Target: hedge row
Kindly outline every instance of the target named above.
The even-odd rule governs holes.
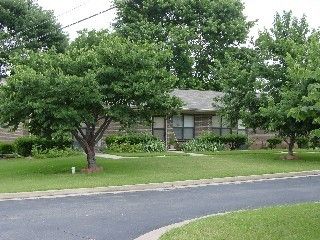
[[[106,146],[106,151],[113,152],[120,152],[118,153],[126,152],[130,153],[141,152],[162,152],[166,150],[164,142],[163,142],[154,136],[150,134],[146,133],[125,133],[127,134],[111,135],[105,138]]]
[[[196,140],[203,143],[214,144],[219,145],[223,144],[228,146],[230,150],[234,150],[239,149],[248,143],[248,139],[247,135],[239,134],[230,134],[223,136],[219,136],[213,133],[209,132],[204,132],[206,133],[201,134]]]
[[[30,136],[25,136],[27,137],[22,137],[15,140],[15,142],[11,143],[0,143],[0,155],[5,155],[17,153],[18,154],[25,157],[30,156],[32,155],[32,151],[35,147],[36,148],[43,151],[51,149],[55,149],[62,150],[69,148],[71,148],[73,144],[73,140],[51,140]]]

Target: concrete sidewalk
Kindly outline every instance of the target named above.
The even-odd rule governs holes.
[[[0,193],[0,201],[11,200],[18,200],[25,199],[65,197],[72,196],[91,195],[95,194],[112,193],[122,192],[137,191],[156,190],[160,190],[174,188],[180,188],[193,187],[217,184],[225,184],[243,182],[254,181],[269,180],[285,178],[299,177],[316,176],[320,175],[320,170],[314,170],[312,171],[295,172],[285,173],[265,174],[261,175],[239,176],[234,177],[216,178],[211,179],[191,180],[170,182],[158,183],[140,184],[132,185],[114,186],[102,187],[90,188],[70,189],[56,190],[40,191],[30,192],[8,193]]]

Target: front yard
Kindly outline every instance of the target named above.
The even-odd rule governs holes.
[[[181,180],[191,180],[231,176],[286,172],[310,170],[320,170],[320,153],[310,153],[302,152],[298,154],[300,160],[290,161],[281,160],[281,153],[274,151],[245,151],[243,152],[223,152],[207,156],[197,157],[181,155],[175,155],[162,157],[148,156],[134,158],[130,159],[112,160],[99,158],[97,163],[104,168],[104,172],[86,175],[80,173],[80,169],[84,168],[86,164],[85,157],[80,156],[63,158],[43,159],[20,159],[0,160],[0,193],[56,189],[79,188],[132,184],[167,182]],[[71,167],[75,166],[78,172],[74,175],[71,175]]]
[[[306,204],[268,208],[251,211],[237,212],[219,216],[212,217],[196,221],[185,226],[171,231],[162,236],[161,240],[241,240],[246,239],[255,240],[303,240],[320,239],[320,230],[319,226],[320,214],[320,206],[319,202],[314,204]]]

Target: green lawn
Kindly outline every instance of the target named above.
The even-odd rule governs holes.
[[[306,204],[268,208],[251,211],[237,212],[220,216],[212,217],[200,220],[189,224],[183,227],[172,230],[161,237],[161,240],[245,240],[316,240],[320,239],[320,206],[319,202],[314,204]]]
[[[143,153],[127,153],[109,152],[107,150],[106,154],[115,155],[125,157],[149,157],[166,156],[187,156],[189,155],[185,153],[167,152],[161,152]]]
[[[179,180],[198,179],[244,175],[298,171],[309,170],[320,170],[320,154],[299,153],[300,160],[290,161],[282,160],[279,153],[271,152],[254,153],[248,152],[240,154],[235,154],[231,152],[202,157],[180,156],[171,156],[162,158],[152,157],[148,157],[129,159],[114,160],[104,159],[98,159],[98,164],[104,168],[104,172],[86,175],[78,172],[75,176],[70,174],[70,167],[75,166],[78,171],[86,166],[85,157],[86,156],[50,159],[18,159],[0,160],[0,192],[13,192],[57,189],[104,186],[146,183],[166,182]]]

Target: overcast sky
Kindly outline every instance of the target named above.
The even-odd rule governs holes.
[[[273,21],[273,17],[276,12],[280,12],[284,10],[292,10],[296,16],[300,17],[305,13],[312,28],[318,28],[320,25],[320,19],[319,15],[320,11],[320,0],[243,0],[246,7],[245,14],[249,20],[253,20],[257,19],[259,20],[255,28],[252,30],[251,35],[256,35],[259,29],[267,28],[271,27]],[[45,9],[53,10],[59,22],[64,26],[106,9],[112,6],[112,1],[110,0],[38,0],[38,4]],[[85,28],[90,29],[98,29],[110,27],[112,22],[116,15],[116,11],[113,10],[91,19],[82,23],[66,29],[69,34],[71,39],[75,38],[77,34],[76,32]]]

